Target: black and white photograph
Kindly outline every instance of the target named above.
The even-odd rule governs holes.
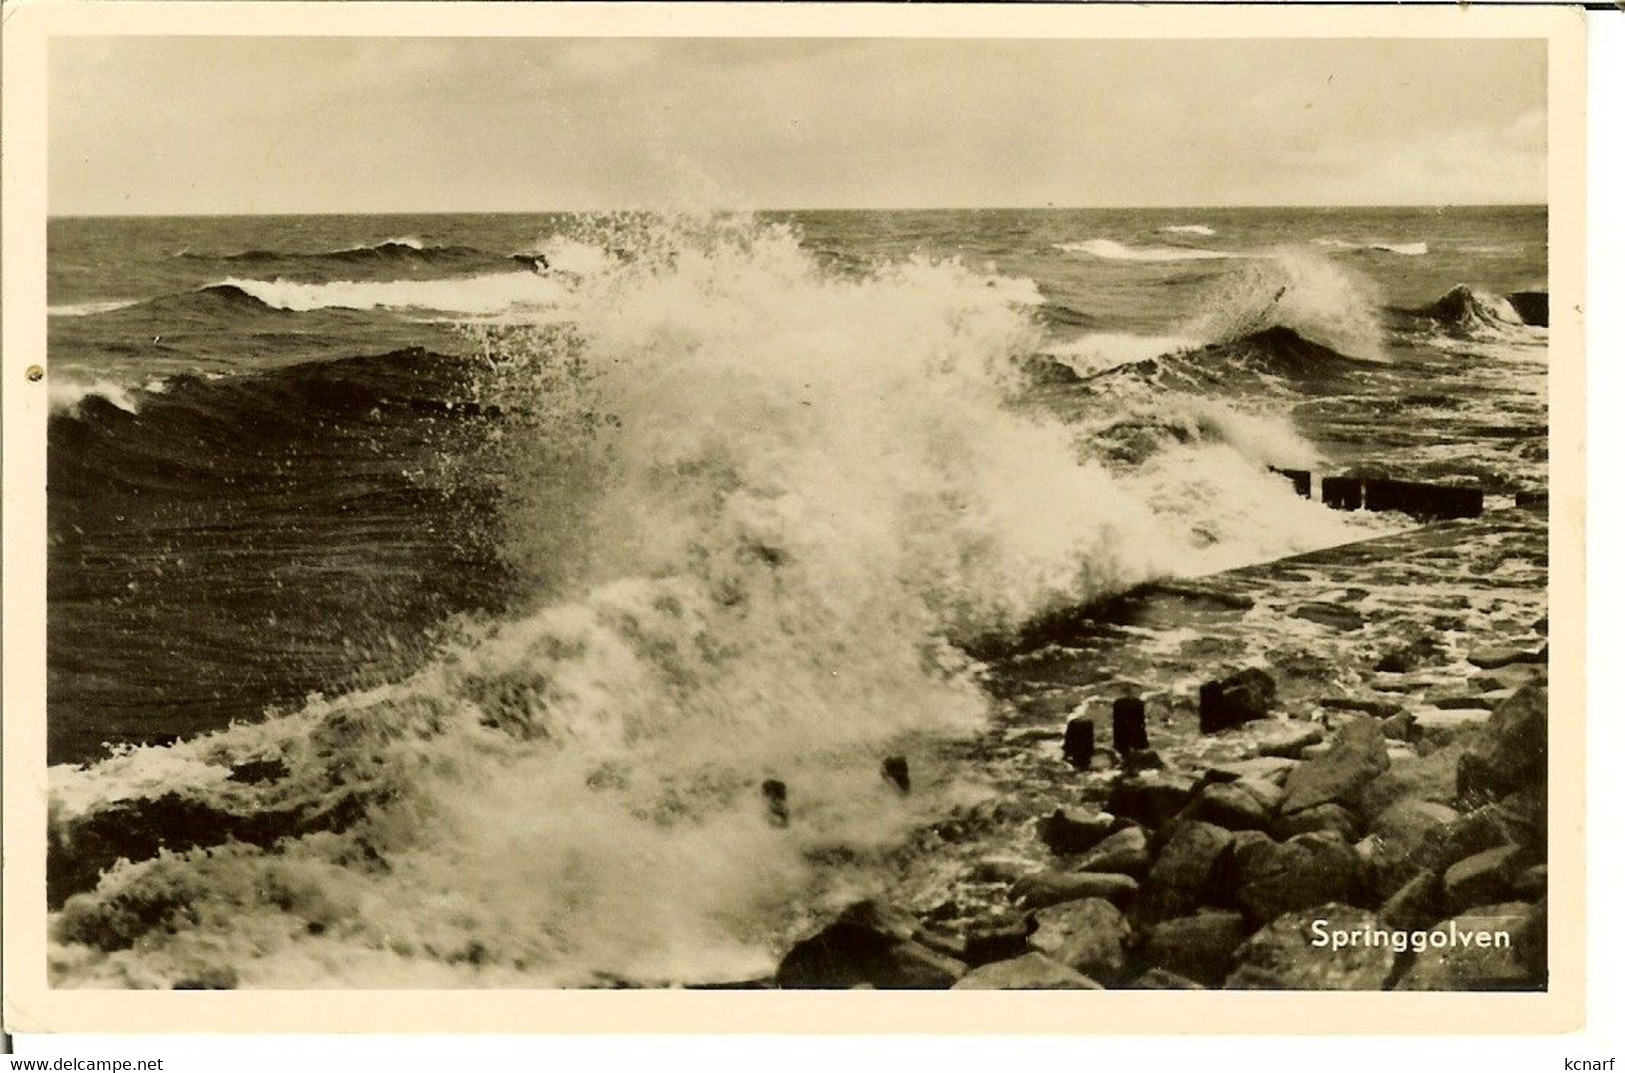
[[[1547,731],[1577,737],[1582,708],[1549,704],[1550,665],[1581,657],[1583,622],[1558,619],[1550,595],[1561,514],[1578,517],[1583,489],[1554,477],[1556,323],[1576,301],[1554,296],[1550,36],[685,35],[56,35],[46,45],[42,352],[5,384],[43,409],[43,712],[6,711],[8,744],[24,719],[43,741],[42,974],[50,991],[381,990],[1549,992],[1557,928],[1575,933],[1581,860],[1552,854],[1548,790],[1579,786]]]

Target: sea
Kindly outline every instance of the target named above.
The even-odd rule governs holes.
[[[49,221],[48,718],[52,983],[66,987],[535,987],[700,985],[758,980],[817,914],[890,881],[922,830],[978,795],[976,743],[1020,691],[989,688],[989,660],[1041,623],[1168,579],[1209,578],[1414,527],[1405,516],[1336,510],[1297,494],[1282,468],[1481,487],[1492,510],[1547,486],[1546,210],[1517,206],[76,218]],[[1120,634],[1117,649],[1172,652],[1200,671],[1189,622]],[[885,757],[912,761],[910,793],[877,774]]]

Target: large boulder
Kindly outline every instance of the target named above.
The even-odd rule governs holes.
[[[1498,705],[1487,721],[1470,739],[1458,765],[1457,793],[1468,798],[1498,797],[1545,781],[1547,754],[1547,693],[1544,684],[1530,683]]]
[[[933,950],[918,940],[924,935],[923,926],[912,916],[879,902],[868,900],[849,906],[834,922],[809,938],[795,944],[780,963],[775,981],[783,988],[848,988],[867,986],[882,989],[948,989],[967,971],[964,963]]]
[[[1323,731],[1316,724],[1293,721],[1280,721],[1272,724],[1260,733],[1257,743],[1259,756],[1297,759],[1301,757],[1304,750],[1321,742],[1323,738]]]
[[[1394,804],[1377,817],[1361,850],[1368,867],[1371,886],[1376,898],[1386,898],[1434,861],[1429,850],[1447,827],[1459,817],[1457,812],[1445,805],[1417,799],[1407,799]]]
[[[1365,786],[1388,768],[1390,762],[1386,742],[1379,723],[1375,718],[1364,716],[1350,720],[1339,730],[1328,751],[1295,767],[1286,778],[1286,797],[1281,806],[1282,813],[1293,813],[1325,803],[1351,803]]]
[[[1447,915],[1444,902],[1441,878],[1435,870],[1425,870],[1416,874],[1383,902],[1379,915],[1384,924],[1399,930],[1427,929]]]
[[[1144,959],[1149,966],[1162,969],[1209,986],[1222,982],[1232,967],[1234,952],[1248,934],[1243,918],[1239,913],[1215,910],[1167,920],[1152,927],[1145,944]]]
[[[1041,840],[1054,852],[1060,855],[1076,854],[1088,851],[1110,833],[1115,822],[1115,816],[1100,813],[1088,814],[1057,807],[1053,813],[1038,822],[1037,832]]]
[[[1281,915],[1242,944],[1235,952],[1236,967],[1224,986],[1234,989],[1330,990],[1361,991],[1382,990],[1394,971],[1397,955],[1392,945],[1361,941],[1369,934],[1382,932],[1385,928],[1373,913],[1340,904],[1327,904]]]
[[[1037,927],[1027,941],[1032,948],[1081,974],[1106,983],[1114,982],[1122,972],[1126,961],[1125,946],[1130,936],[1130,927],[1122,913],[1108,901],[1098,898],[1088,898],[1045,908],[1033,915]]]
[[[1425,941],[1417,947],[1412,964],[1395,985],[1395,990],[1482,991],[1536,989],[1544,985],[1545,973],[1531,968],[1526,947],[1520,949],[1518,939],[1526,939],[1535,911],[1528,903],[1514,902],[1479,907],[1439,923],[1425,933]]]
[[[1076,862],[1074,870],[1136,876],[1143,876],[1150,863],[1148,838],[1144,829],[1137,824],[1126,827],[1107,837]]]
[[[1341,805],[1327,803],[1275,818],[1269,832],[1278,840],[1286,840],[1299,834],[1318,832],[1328,833],[1351,843],[1358,837],[1360,826],[1359,818],[1353,811]]]
[[[1443,870],[1470,856],[1509,844],[1527,845],[1536,848],[1545,846],[1544,811],[1522,807],[1526,802],[1513,795],[1501,801],[1475,809],[1453,821],[1429,839],[1429,864]]]
[[[1187,813],[1193,818],[1231,830],[1263,830],[1269,826],[1270,813],[1258,796],[1240,783],[1215,783],[1203,787]]]
[[[1278,844],[1269,838],[1238,843],[1226,873],[1231,898],[1255,925],[1261,925],[1285,913],[1331,902],[1345,903],[1355,901],[1362,895],[1361,864],[1353,848],[1337,836],[1314,831]]]
[[[1126,875],[1101,872],[1080,872],[1046,871],[1020,878],[1012,887],[1011,894],[1022,907],[1029,909],[1038,909],[1065,902],[1091,897],[1102,898],[1121,904],[1129,900],[1138,892],[1139,884],[1132,878]]]
[[[1152,921],[1187,914],[1210,896],[1219,865],[1232,841],[1232,833],[1216,825],[1194,820],[1182,820],[1173,825],[1167,839],[1149,873],[1140,904],[1141,915]]]
[[[1544,647],[1533,649],[1502,645],[1504,646],[1489,646],[1472,650],[1467,654],[1467,661],[1480,669],[1492,670],[1516,664],[1544,664],[1548,658]]]
[[[1510,900],[1514,881],[1520,872],[1531,863],[1528,851],[1519,845],[1507,845],[1475,854],[1453,864],[1445,872],[1442,880],[1445,903],[1450,912],[1462,912],[1472,907]]]
[[[1220,680],[1206,682],[1199,689],[1199,726],[1202,733],[1215,733],[1239,726],[1246,722],[1268,718],[1276,693],[1276,684],[1269,674],[1257,668],[1247,668]]]
[[[973,969],[951,986],[953,990],[1049,990],[1054,989],[1099,990],[1102,985],[1038,952],[1030,952],[1012,959],[994,962]]]
[[[1464,746],[1453,743],[1422,757],[1403,756],[1392,760],[1389,768],[1374,778],[1358,793],[1357,800],[1359,811],[1369,822],[1400,800],[1415,799],[1447,805],[1453,804],[1457,797],[1457,765]]]
[[[1138,822],[1153,829],[1158,828],[1182,811],[1190,800],[1198,785],[1194,778],[1159,772],[1150,772],[1118,780],[1111,789],[1106,807],[1111,814]]]

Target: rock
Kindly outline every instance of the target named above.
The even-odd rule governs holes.
[[[1133,876],[1143,876],[1150,863],[1148,840],[1144,829],[1136,824],[1113,833],[1099,843],[1074,865],[1076,871],[1111,873]]]
[[[913,917],[883,903],[865,900],[848,907],[834,922],[810,938],[795,944],[780,963],[775,981],[783,988],[849,988],[866,985],[882,989],[939,989],[949,987],[967,971],[964,963],[934,951],[917,940],[924,930]]]
[[[1121,755],[1120,767],[1125,773],[1134,774],[1143,771],[1155,770],[1164,768],[1165,764],[1159,753],[1149,749],[1131,749],[1124,751]]]
[[[1065,855],[1085,852],[1102,840],[1112,829],[1116,817],[1101,812],[1091,816],[1057,808],[1051,815],[1039,821],[1037,832],[1041,840],[1055,853]]]
[[[1545,781],[1547,749],[1547,693],[1545,687],[1531,682],[1497,706],[1487,722],[1470,738],[1458,766],[1458,793],[1463,796],[1480,795],[1498,796]]]
[[[1373,892],[1378,898],[1387,898],[1434,861],[1429,849],[1458,814],[1447,806],[1417,799],[1407,799],[1396,803],[1383,812],[1373,823],[1364,848]]]
[[[172,985],[172,990],[232,990],[237,988],[239,980],[236,970],[227,965],[210,965],[202,965],[186,977],[178,979]]]
[[[1333,711],[1349,711],[1366,714],[1378,718],[1386,718],[1398,714],[1404,710],[1402,705],[1395,702],[1371,698],[1331,697],[1319,697],[1317,703],[1323,708]]]
[[[906,794],[911,791],[911,780],[908,762],[906,756],[890,756],[883,760],[881,769],[882,777],[901,793]]]
[[[1397,957],[1393,946],[1351,942],[1335,950],[1337,936],[1355,937],[1384,927],[1373,913],[1340,904],[1325,904],[1281,915],[1246,941],[1235,952],[1236,969],[1224,985],[1230,989],[1256,989],[1369,991],[1382,990],[1393,972]]]
[[[1283,844],[1266,838],[1238,844],[1225,873],[1231,898],[1255,925],[1262,925],[1282,914],[1329,902],[1350,903],[1361,894],[1361,864],[1353,848],[1334,835],[1317,832],[1295,836]]]
[[[1201,733],[1214,733],[1235,727],[1249,721],[1267,718],[1276,693],[1276,683],[1267,673],[1256,668],[1247,668],[1224,679],[1204,683],[1199,689],[1199,722]]]
[[[1074,718],[1069,720],[1066,726],[1063,747],[1063,754],[1066,760],[1077,768],[1087,768],[1094,755],[1095,745],[1095,727],[1092,720],[1085,718]]]
[[[1043,909],[1035,914],[1036,929],[1027,941],[1031,947],[1081,974],[1108,983],[1119,977],[1125,964],[1125,945],[1130,935],[1130,928],[1122,913],[1108,901],[1098,898],[1086,898]]]
[[[1536,988],[1544,984],[1544,974],[1531,971],[1513,939],[1526,933],[1534,909],[1527,903],[1514,902],[1477,908],[1437,924],[1427,932],[1427,942],[1417,950],[1411,965],[1395,985],[1396,990],[1470,991],[1525,990]]]
[[[1112,710],[1113,746],[1121,753],[1126,754],[1131,751],[1142,751],[1150,749],[1146,728],[1145,704],[1141,699],[1134,697],[1120,697],[1114,701]]]
[[[1473,907],[1502,901],[1510,897],[1513,879],[1529,863],[1527,851],[1516,845],[1508,845],[1474,854],[1450,866],[1443,875],[1443,889],[1446,906],[1450,912],[1459,913]]]
[[[1416,718],[1413,712],[1401,711],[1382,719],[1382,731],[1384,736],[1390,740],[1405,741],[1410,740],[1416,725]]]
[[[1467,661],[1473,665],[1486,670],[1491,670],[1508,666],[1513,664],[1528,663],[1533,664],[1546,662],[1547,654],[1545,646],[1534,650],[1520,648],[1512,646],[1495,646],[1471,650],[1467,656]]]
[[[1172,972],[1158,968],[1148,969],[1129,986],[1134,989],[1147,990],[1196,990],[1205,989],[1201,984]]]
[[[1495,703],[1491,698],[1477,694],[1446,694],[1430,697],[1428,703],[1442,711],[1461,711],[1478,710],[1489,711]]]
[[[965,960],[968,965],[977,966],[1017,957],[1027,950],[1027,939],[1031,931],[1030,921],[1024,919],[1017,922],[1005,924],[987,924],[975,926],[967,931],[965,937]]]
[[[1288,722],[1280,722],[1275,724],[1260,737],[1258,744],[1259,756],[1299,759],[1304,750],[1321,742],[1323,736],[1321,729],[1312,724]]]
[[[1324,803],[1349,803],[1364,786],[1389,767],[1386,742],[1376,719],[1366,716],[1351,721],[1340,729],[1326,754],[1304,762],[1289,772],[1286,784],[1286,798],[1282,804],[1282,813],[1292,813]]]
[[[1357,816],[1353,811],[1341,805],[1327,803],[1276,818],[1270,832],[1276,839],[1284,841],[1300,834],[1319,832],[1330,834],[1352,844],[1358,836],[1360,824]]]
[[[1547,668],[1545,663],[1537,664],[1513,664],[1498,668],[1492,672],[1483,672],[1468,681],[1469,687],[1479,692],[1490,692],[1510,689],[1514,691],[1533,681],[1545,682],[1547,675]]]
[[[1062,989],[1097,990],[1102,987],[1093,980],[1037,952],[1030,952],[1018,957],[986,964],[972,970],[951,986],[953,990],[1039,990]]]
[[[1514,826],[1499,805],[1488,805],[1475,810],[1453,821],[1431,838],[1427,847],[1430,866],[1444,870],[1475,854],[1515,843],[1520,829]]]
[[[1269,814],[1275,813],[1286,795],[1284,789],[1275,783],[1260,779],[1250,778],[1237,781],[1229,785],[1246,792]]]
[[[1224,828],[1197,820],[1181,820],[1175,824],[1150,871],[1140,907],[1147,920],[1157,920],[1184,915],[1201,903],[1210,893],[1219,863],[1232,841],[1232,834]]]
[[[1298,606],[1291,614],[1294,617],[1317,623],[1342,632],[1350,632],[1361,628],[1365,622],[1363,615],[1354,609],[1338,604],[1319,602],[1310,602]]]
[[[1548,864],[1542,863],[1528,868],[1518,874],[1512,884],[1512,893],[1518,900],[1538,901],[1546,897],[1548,890]]]
[[[1190,817],[1230,830],[1264,830],[1269,824],[1269,813],[1258,799],[1237,783],[1207,785],[1200,791],[1190,809]]]
[[[1426,662],[1430,662],[1436,659],[1443,653],[1438,640],[1430,636],[1423,636],[1413,640],[1405,646],[1385,652],[1373,666],[1376,671],[1384,673],[1410,673]]]
[[[1205,780],[1211,782],[1228,782],[1256,780],[1280,784],[1297,765],[1297,761],[1286,758],[1258,757],[1244,760],[1225,762],[1212,765],[1205,772]]]
[[[1413,799],[1448,805],[1456,800],[1457,767],[1462,748],[1456,745],[1448,745],[1423,757],[1404,757],[1391,760],[1389,768],[1374,778],[1359,792],[1357,800],[1359,812],[1370,822],[1400,800]]]
[[[971,867],[969,875],[972,880],[977,882],[1000,883],[1009,884],[1035,871],[1034,866],[1024,858],[1006,856],[987,857],[978,861]]]
[[[1152,828],[1158,828],[1180,812],[1189,801],[1197,786],[1196,780],[1187,777],[1162,773],[1148,773],[1121,779],[1114,785],[1109,795],[1106,808],[1113,815],[1133,820]]]
[[[761,791],[768,814],[769,821],[773,826],[780,827],[788,826],[789,818],[787,799],[787,786],[783,781],[776,779],[767,779],[761,785]]]
[[[1441,880],[1437,871],[1425,870],[1416,874],[1383,902],[1379,915],[1384,924],[1392,928],[1404,930],[1426,929],[1446,916]]]
[[[1514,929],[1512,936],[1514,954],[1529,973],[1534,987],[1544,987],[1548,979],[1547,950],[1547,933],[1548,927],[1546,898],[1542,897],[1533,907],[1523,923]]]
[[[1240,913],[1221,911],[1206,911],[1165,921],[1151,928],[1144,951],[1145,960],[1150,966],[1173,972],[1209,986],[1221,983],[1232,967],[1234,952],[1248,934]]]
[[[1101,872],[1071,872],[1049,871],[1023,877],[1012,886],[1012,896],[1025,908],[1036,909],[1089,897],[1102,898],[1121,904],[1136,895],[1140,886],[1134,879],[1126,875]]]

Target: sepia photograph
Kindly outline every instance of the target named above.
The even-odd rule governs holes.
[[[1582,699],[1549,703],[1550,664],[1583,658],[1583,622],[1553,607],[1554,556],[1579,556],[1580,456],[1557,442],[1554,377],[1581,375],[1554,236],[1551,33],[1484,32],[1398,36],[1153,35],[689,34],[64,33],[45,42],[41,351],[6,377],[42,413],[41,617],[6,629],[39,633],[42,711],[6,706],[6,736],[39,739],[39,971],[48,991],[376,990],[1549,992],[1556,930],[1584,934],[1575,912],[1548,923],[1549,886],[1579,907],[1580,847],[1558,857],[1547,786],[1580,787],[1547,735],[1552,721],[1577,759]]]

